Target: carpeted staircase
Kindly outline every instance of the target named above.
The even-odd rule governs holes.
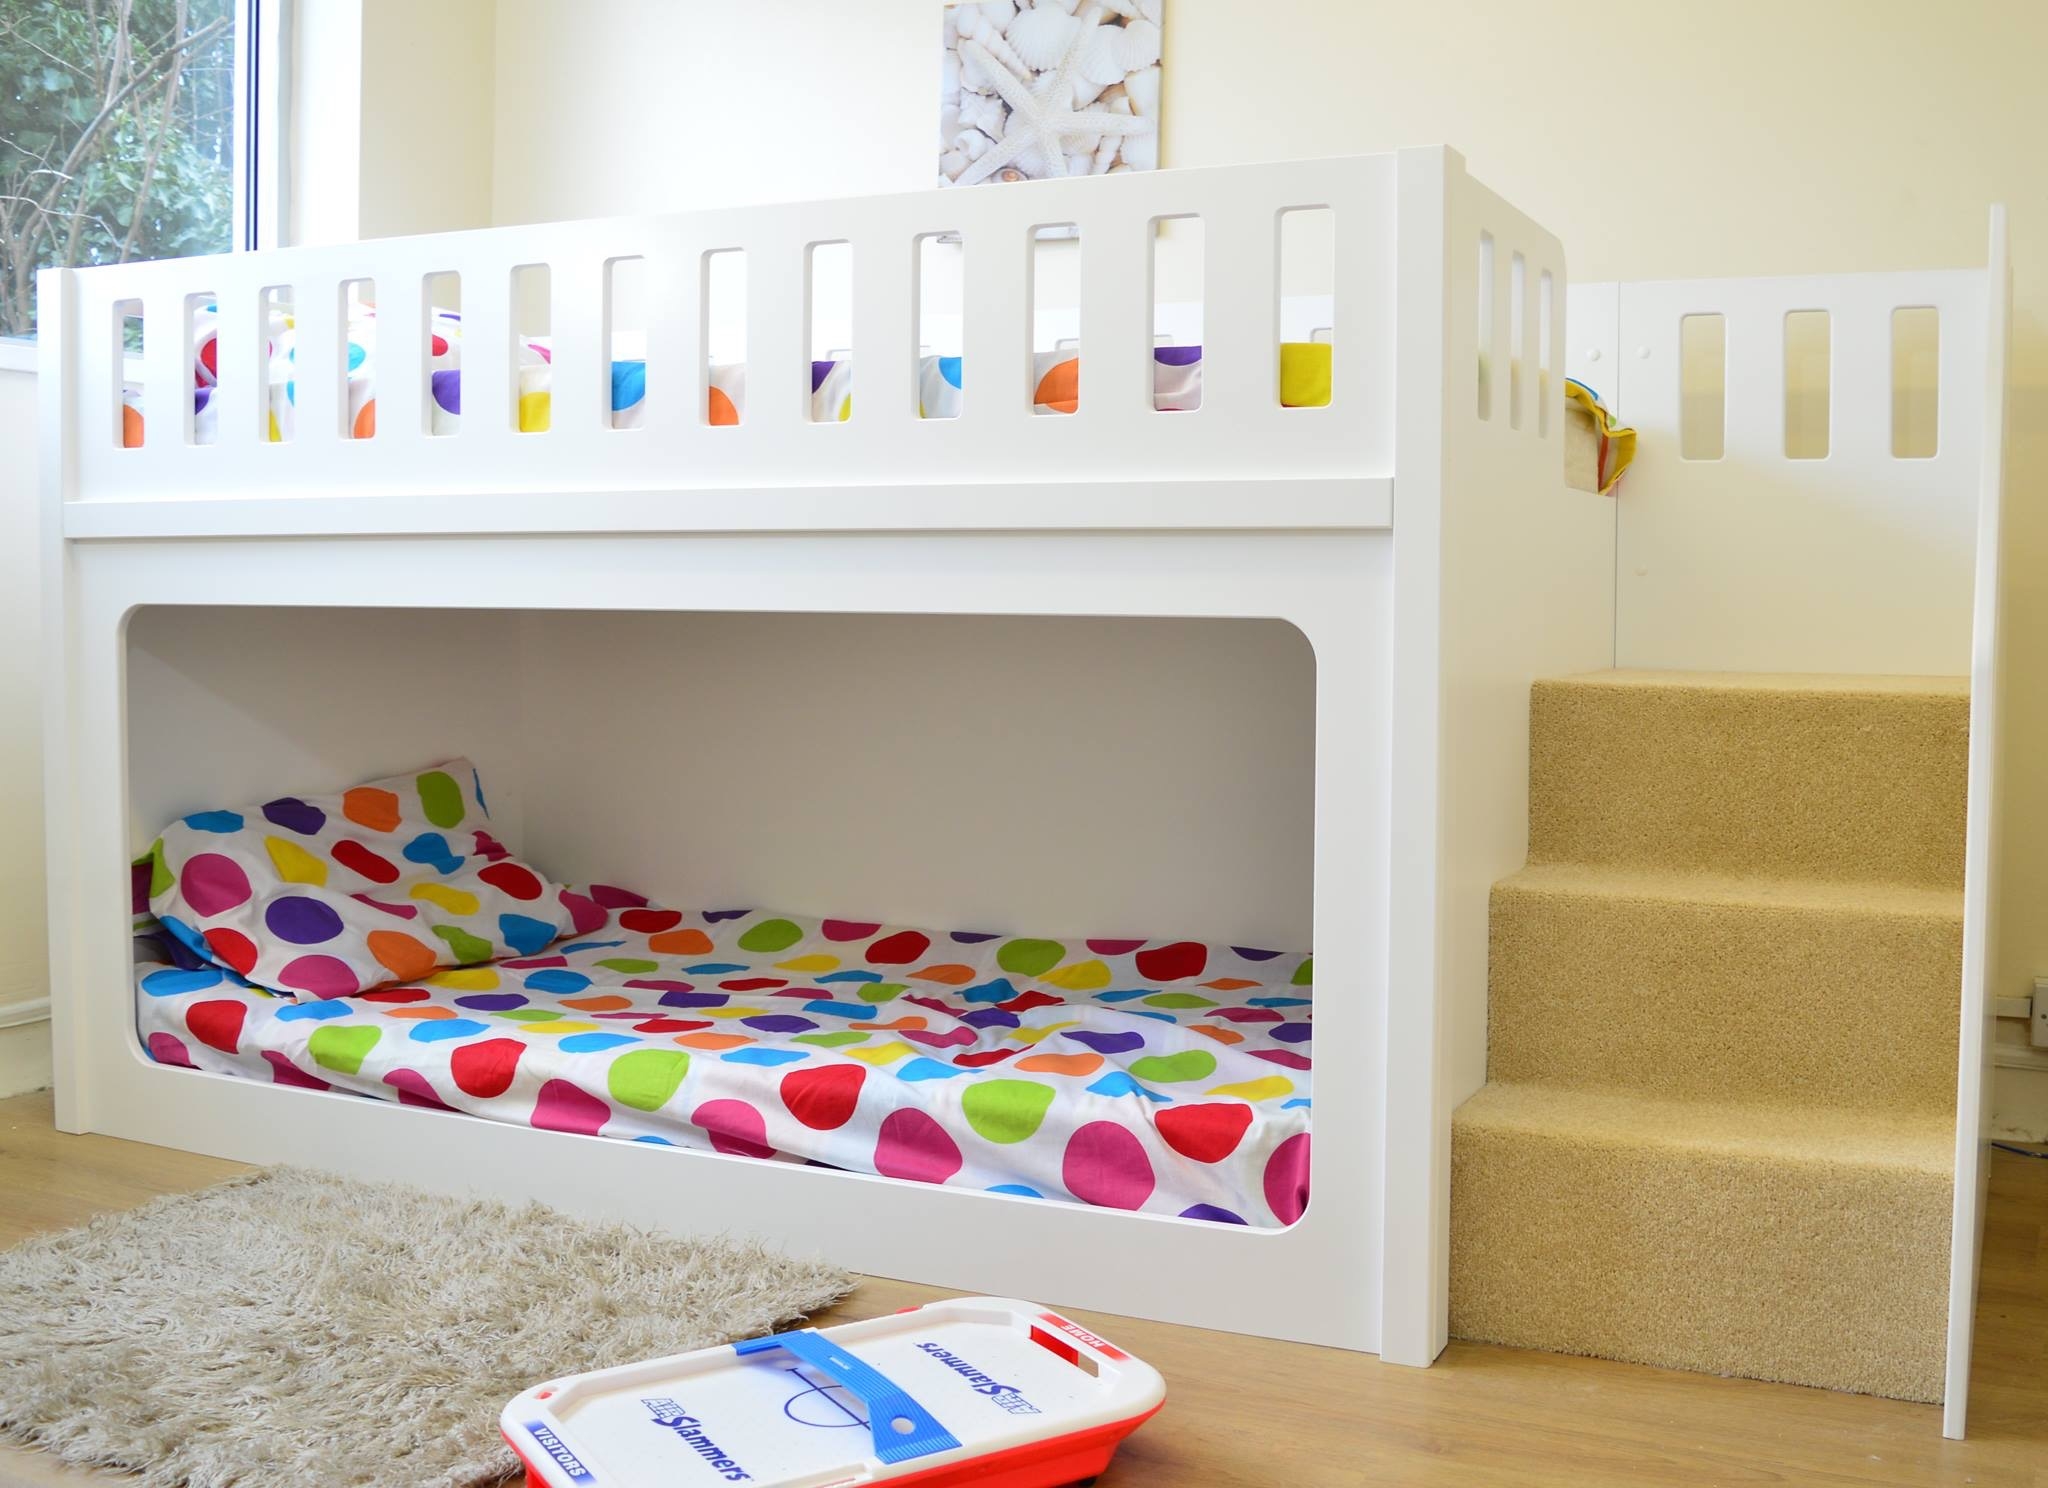
[[[1454,1115],[1450,1330],[1461,1337],[1921,1400],[1940,1399],[1944,1356],[1960,973],[1968,695],[1962,679],[1609,672],[1537,684],[1532,693],[1529,866],[1494,887],[1491,913],[1489,1083]]]

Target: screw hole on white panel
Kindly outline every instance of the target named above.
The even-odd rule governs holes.
[[[703,259],[701,288],[703,345],[700,354],[707,372],[704,417],[706,424],[722,427],[739,426],[744,416],[747,348],[747,254],[742,248],[707,251]]]
[[[806,255],[805,339],[807,364],[808,416],[811,422],[834,423],[847,421],[852,415],[851,382],[853,373],[852,320],[853,249],[851,243],[842,240],[809,244]]]
[[[1035,415],[1072,414],[1078,411],[1080,396],[1080,286],[1082,246],[1078,227],[1072,223],[1042,225],[1031,230],[1031,267],[1026,304],[1027,328],[1030,340],[1032,404]]]
[[[1726,361],[1726,318],[1717,312],[1683,316],[1680,321],[1679,391],[1680,395],[1680,459],[1692,461],[1720,460],[1725,453]]]
[[[1333,360],[1336,329],[1335,281],[1336,247],[1336,212],[1327,206],[1308,206],[1283,210],[1278,223],[1277,293],[1278,297],[1277,398],[1282,407],[1296,409],[1328,407],[1333,397]]]
[[[1539,371],[1537,385],[1536,427],[1539,437],[1548,438],[1551,426],[1550,414],[1553,390],[1556,385],[1556,357],[1555,306],[1556,284],[1552,273],[1547,269],[1540,272],[1537,306],[1538,315]]]
[[[1938,452],[1940,316],[1935,307],[1899,307],[1892,315],[1892,454],[1900,459],[1927,459]]]
[[[1509,385],[1508,410],[1510,427],[1517,430],[1522,429],[1526,371],[1522,358],[1528,312],[1526,283],[1527,269],[1524,254],[1515,250],[1510,261],[1509,349]]]
[[[220,408],[219,389],[218,301],[214,293],[187,294],[183,303],[183,323],[180,329],[194,370],[194,394],[191,403],[182,408],[183,440],[186,444],[216,443]]]
[[[145,332],[145,320],[142,300],[131,299],[114,302],[111,322],[113,381],[111,391],[112,443],[119,448],[140,448],[146,440],[142,407],[142,356]]]
[[[964,346],[964,240],[956,231],[923,235],[916,239],[917,344],[913,366],[913,389],[921,419],[947,419],[959,416],[964,398],[962,353]]]
[[[421,414],[425,433],[433,437],[446,437],[460,432],[462,382],[460,373],[461,285],[459,273],[444,272],[427,275],[423,281],[422,352],[425,383]]]
[[[339,399],[340,435],[350,439],[367,439],[375,437],[377,412],[372,354],[375,348],[377,288],[372,278],[347,281],[341,287],[341,319],[344,330],[342,363],[339,369],[343,396]]]
[[[608,427],[617,430],[636,430],[644,427],[648,392],[647,334],[648,292],[645,258],[624,255],[606,262],[604,292],[603,390]]]
[[[1494,279],[1495,241],[1490,233],[1482,232],[1479,237],[1476,328],[1477,350],[1477,387],[1476,410],[1479,420],[1490,420],[1492,416],[1494,370],[1492,366],[1494,338]]]
[[[291,442],[295,431],[296,389],[294,291],[290,285],[264,287],[259,296],[261,366],[264,370],[265,392],[259,415],[258,439],[265,442]]]
[[[552,295],[551,270],[547,264],[516,265],[511,274],[511,333],[515,378],[511,416],[515,430],[524,434],[545,433],[551,428],[552,401],[550,376]]]
[[[1156,411],[1195,411],[1201,406],[1202,386],[1200,367],[1204,341],[1205,227],[1200,216],[1189,215],[1153,219],[1150,272],[1152,303],[1152,405]]]
[[[1824,459],[1829,454],[1831,409],[1831,316],[1824,310],[1789,311],[1784,319],[1785,455],[1791,459]]]

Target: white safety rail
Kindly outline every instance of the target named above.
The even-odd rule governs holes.
[[[1449,1110],[1483,1071],[1487,886],[1524,859],[1529,682],[1608,664],[1612,653],[1612,503],[1562,486],[1563,253],[1555,238],[1468,177],[1454,152],[1426,151],[497,231],[50,274],[42,281],[53,1010],[59,1123],[254,1161],[291,1161],[550,1202],[686,1231],[704,1216],[873,1273],[1431,1360],[1445,1339]],[[1268,813],[1254,863],[1313,853],[1304,919],[1317,949],[1317,1042],[1341,1056],[1315,1094],[1312,1203],[1297,1225],[1265,1232],[514,1127],[152,1064],[134,1034],[126,871],[135,828],[251,781],[276,790],[340,788],[482,736],[535,802],[572,757],[596,806],[622,811],[634,776],[702,758],[671,742],[736,728],[691,689],[670,622],[715,620],[767,657],[781,621],[827,615],[899,616],[914,634],[890,664],[909,671],[951,618],[1064,617],[1030,665],[1050,676],[1079,625],[1116,619],[1285,621],[1313,651],[1313,683],[1289,693],[1286,736],[1313,739],[1311,813]],[[805,896],[919,907],[928,923],[981,922],[972,893],[1049,909],[1047,874],[993,843],[967,873],[916,879],[913,842],[884,842],[857,860],[806,862]],[[536,703],[520,648],[576,623],[625,645],[640,614],[659,622],[637,741]],[[1321,207],[1334,224],[1333,328],[1333,398],[1324,409],[1279,406],[1283,214]],[[1164,414],[1151,406],[1155,221],[1191,213],[1204,219],[1201,409]],[[1032,414],[1032,245],[1037,227],[1079,224],[1080,412]],[[914,396],[919,237],[961,238],[963,416],[921,421]],[[806,249],[852,244],[854,413],[842,424],[807,417]],[[705,423],[706,254],[746,250],[748,398],[738,427]],[[606,421],[606,263],[645,258],[648,426],[614,431]],[[424,377],[396,349],[421,344],[432,276],[461,275],[464,427],[449,438],[423,432]],[[535,263],[551,274],[552,430],[514,432],[513,271]],[[374,279],[381,342],[376,436],[341,437],[344,285]],[[285,286],[299,317],[298,438],[259,441],[262,296]],[[190,444],[189,312],[196,299],[221,305],[221,442]],[[119,447],[117,306],[143,304],[146,443]],[[1027,708],[976,744],[993,779],[1022,782],[1035,734],[1073,721]],[[946,804],[968,797],[869,750],[876,797]],[[1122,926],[1158,900],[1143,874],[1098,874],[1093,914]],[[1167,714],[1090,720],[1107,758],[1141,759]],[[890,713],[889,729],[951,737],[958,718],[913,690]],[[455,665],[498,680],[481,714],[464,715],[440,681]],[[772,782],[773,760],[724,740],[735,798]],[[1183,774],[1228,769],[1232,740],[1180,733]],[[376,693],[364,654],[384,644],[418,662],[395,692]],[[789,886],[767,833],[744,860],[765,904]],[[581,851],[547,811],[527,812],[533,854]],[[1146,665],[1197,676],[1204,628]],[[773,659],[795,696],[813,659],[794,644]],[[1212,871],[1186,853],[1151,865],[1161,880]],[[295,699],[274,726],[247,726],[283,689]]]
[[[80,537],[144,530],[409,530],[481,522],[516,530],[639,527],[994,526],[1383,525],[1393,460],[1395,155],[747,208],[670,217],[586,221],[55,273],[45,278],[46,334],[60,337],[67,419],[76,436],[70,527]],[[1283,409],[1278,398],[1281,215],[1328,208],[1335,230],[1333,374],[1328,407]],[[1204,225],[1203,398],[1199,411],[1163,414],[1152,408],[1152,257],[1158,220],[1191,216]],[[1039,227],[1078,226],[1081,403],[1071,416],[1033,415],[1032,252]],[[959,418],[920,419],[917,400],[919,243],[936,234],[960,241],[965,385]],[[851,245],[853,414],[845,423],[810,421],[809,249],[838,241]],[[747,395],[740,424],[707,422],[708,255],[745,252]],[[514,269],[545,266],[553,305],[552,428],[536,434],[516,430]],[[643,286],[648,390],[644,428],[610,428],[609,264],[635,259]],[[464,424],[453,437],[425,433],[423,351],[429,279],[460,275]],[[379,340],[375,437],[344,438],[347,286],[374,285]],[[297,437],[268,444],[263,306],[270,291],[285,291],[297,315]],[[192,444],[191,309],[220,305],[219,443]],[[141,306],[146,444],[120,448],[121,315]],[[210,513],[210,503],[243,500],[315,502],[300,512]],[[208,503],[178,515],[127,509],[171,501]],[[319,497],[397,497],[339,512]],[[445,500],[487,494],[488,508]]]
[[[1978,525],[1984,396],[1985,276],[1981,269],[1634,283],[1574,288],[1571,368],[1639,431],[1642,453],[1626,477],[1617,509],[1617,664],[1623,667],[1959,675],[1970,670],[1972,582]],[[1895,454],[1895,339],[1900,311],[1932,311],[1938,319],[1938,365],[1913,369],[1936,404],[1933,448],[1925,454]],[[1808,373],[1788,380],[1788,317],[1826,315]],[[1696,317],[1712,350],[1686,364],[1685,324]],[[1803,418],[1825,442],[1800,447],[1788,430]]]

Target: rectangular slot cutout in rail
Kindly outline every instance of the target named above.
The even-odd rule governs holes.
[[[341,436],[346,439],[369,439],[375,437],[377,412],[374,386],[368,361],[369,345],[356,339],[355,328],[364,328],[366,334],[373,335],[377,288],[373,278],[346,281],[341,287],[343,342],[340,366],[332,370],[341,380],[341,395],[338,401]]]
[[[295,342],[294,288],[288,284],[264,287],[259,296],[260,325],[258,329],[260,362],[266,381],[264,401],[259,413],[258,440],[276,443],[291,442],[295,433],[295,363],[282,358],[280,349],[286,341]]]
[[[1551,423],[1550,414],[1555,377],[1554,370],[1554,314],[1553,297],[1556,291],[1553,275],[1547,269],[1540,272],[1538,293],[1539,369],[1537,380],[1536,428],[1539,437],[1548,437]]]
[[[1510,272],[1508,400],[1510,429],[1520,430],[1523,426],[1526,371],[1521,353],[1527,324],[1528,303],[1526,290],[1527,266],[1523,254],[1517,250],[1511,255]]]
[[[1152,300],[1152,406],[1159,412],[1199,410],[1202,396],[1201,363],[1204,344],[1203,318],[1204,304],[1205,234],[1202,217],[1188,215],[1154,219],[1150,273]]]
[[[852,417],[851,385],[853,374],[852,318],[853,252],[851,242],[841,240],[813,243],[806,251],[806,294],[805,309],[807,356],[808,419],[816,423],[843,423]]]
[[[1930,306],[1895,308],[1892,317],[1892,454],[1898,459],[1931,459],[1938,451],[1940,311]]]
[[[188,294],[183,301],[179,332],[185,352],[184,359],[194,367],[194,391],[192,399],[180,406],[181,443],[216,443],[219,412],[219,350],[217,332],[219,317],[217,296],[210,292]]]
[[[1476,411],[1478,419],[1485,421],[1492,418],[1494,378],[1493,358],[1495,306],[1494,283],[1495,243],[1491,233],[1481,232],[1479,239],[1476,312],[1477,342],[1477,382]]]
[[[1335,320],[1336,210],[1325,206],[1307,206],[1282,211],[1278,224],[1277,287],[1278,298],[1277,395],[1280,406],[1291,409],[1325,408],[1332,402]]]
[[[1826,310],[1801,310],[1788,312],[1784,320],[1784,452],[1787,458],[1796,460],[1823,459],[1829,454],[1831,414],[1831,317]]]
[[[624,256],[608,260],[605,267],[603,361],[605,407],[608,426],[615,430],[636,430],[644,427],[648,389],[647,340],[648,289],[645,258]]]
[[[964,242],[958,233],[923,234],[916,241],[917,285],[917,352],[912,365],[913,392],[921,419],[947,419],[959,416],[964,398],[962,353],[964,342]]]
[[[522,434],[545,433],[551,428],[552,403],[550,390],[548,341],[551,331],[552,299],[551,269],[546,263],[515,266],[510,276],[511,314],[515,379],[511,414],[515,430]]]
[[[145,320],[142,300],[130,299],[114,302],[111,323],[113,382],[110,392],[112,415],[112,442],[118,448],[141,448],[145,439],[144,417],[140,407],[142,358],[145,341]]]
[[[430,437],[449,437],[460,431],[462,385],[459,367],[461,324],[461,279],[458,272],[428,274],[422,282],[422,364],[426,395],[422,400],[423,431]]]
[[[1030,341],[1032,403],[1034,415],[1075,414],[1080,406],[1081,336],[1079,291],[1082,247],[1078,228],[1072,223],[1044,225],[1032,230],[1030,272],[1026,302],[1027,331]]]
[[[720,427],[738,426],[744,417],[746,364],[748,352],[748,258],[743,248],[707,251],[703,258],[701,287],[703,344],[699,354],[706,371],[706,399],[702,416],[707,424]]]
[[[1701,313],[1682,316],[1679,327],[1680,458],[1689,461],[1710,461],[1722,459],[1725,452],[1726,361],[1726,321],[1721,313]]]

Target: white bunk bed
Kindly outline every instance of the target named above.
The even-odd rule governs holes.
[[[1566,302],[1558,241],[1467,175],[1455,152],[1426,151],[478,232],[44,275],[42,285],[53,996],[60,1124],[253,1161],[290,1161],[547,1202],[675,1229],[744,1229],[870,1272],[1431,1361],[1446,1342],[1449,1111],[1484,1078],[1488,888],[1526,855],[1529,683],[1616,663],[1617,504],[1562,483],[1565,351],[1621,356],[1614,293]],[[1290,1228],[1255,1230],[517,1127],[154,1064],[137,1040],[126,863],[178,814],[294,790],[330,790],[468,750],[510,790],[493,830],[562,877],[633,882],[679,904],[743,894],[809,913],[861,907],[915,923],[1151,931],[1316,950],[1313,1200]],[[964,730],[943,711],[911,712],[886,750],[805,751],[794,713],[753,735],[689,695],[677,655],[739,654],[698,674],[739,716],[772,700],[759,672],[842,631],[873,642],[898,678],[962,648],[991,647],[1043,697],[1065,670],[1099,703],[1141,676],[1251,700],[1265,728],[1200,728],[1157,686],[1091,724]],[[344,286],[373,278],[386,346],[422,345],[430,276],[461,274],[466,410],[456,438],[424,433],[423,379],[381,369],[377,436],[341,438]],[[1326,408],[1281,408],[1279,218],[1304,207],[1334,214],[1332,395]],[[1152,244],[1160,220],[1203,219],[1203,398],[1198,412],[1156,413],[1150,399]],[[1032,415],[1030,243],[1047,223],[1079,226],[1083,404],[1072,418]],[[936,234],[962,242],[965,399],[957,419],[918,417],[917,244]],[[844,424],[809,421],[808,248],[850,243],[857,407]],[[707,254],[747,250],[748,412],[737,428],[706,424]],[[609,262],[644,258],[649,401],[644,428],[607,427]],[[514,432],[513,270],[541,263],[553,283],[552,429]],[[263,295],[290,287],[302,369],[295,440],[259,443]],[[1159,828],[1093,837],[1081,862],[1016,847],[1066,791]],[[219,302],[219,442],[191,444],[190,308]],[[591,734],[549,700],[652,675],[633,727]],[[121,448],[122,310],[142,303],[145,445]],[[981,844],[930,846],[966,788],[997,827]],[[1943,382],[1942,419],[1996,419],[1981,375]],[[495,668],[451,722],[441,678],[479,653]],[[1952,513],[1941,541],[1972,548],[1996,501]],[[758,805],[792,762],[817,788],[779,811]],[[1990,699],[1984,571],[1977,579],[1979,709]],[[1981,272],[1964,316],[2003,326]],[[680,845],[633,834],[645,822],[688,824]],[[877,795],[908,811],[914,830],[892,837]],[[410,664],[395,684],[371,663],[403,651]],[[816,854],[791,845],[843,816]],[[1978,1110],[1965,1078],[1966,1165]],[[614,782],[666,780],[646,801]],[[1956,671],[1973,652],[1944,630]]]

